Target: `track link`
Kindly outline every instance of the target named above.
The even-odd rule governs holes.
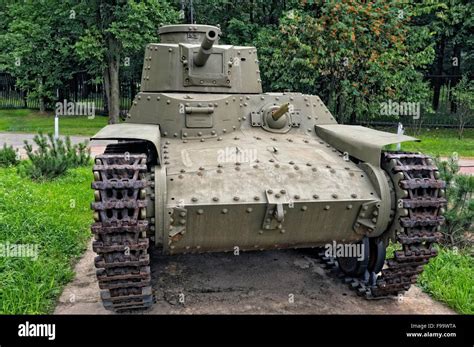
[[[96,157],[93,170],[94,174],[94,181],[91,186],[95,191],[95,201],[90,205],[94,212],[95,223],[90,227],[95,237],[92,248],[97,254],[95,260],[96,272],[103,304],[106,309],[118,312],[150,308],[153,303],[150,270],[150,258],[148,253],[149,241],[147,237],[147,233],[149,226],[146,217],[146,210],[147,202],[145,189],[150,185],[146,177],[147,167],[147,156],[143,154],[132,154],[126,153],[103,154]]]
[[[442,214],[447,203],[444,197],[445,182],[439,179],[439,174],[430,157],[422,154],[399,152],[384,152],[382,160],[382,166],[392,180],[397,198],[397,208],[392,227],[393,233],[392,238],[402,244],[402,250],[395,251],[393,258],[385,261],[385,265],[380,274],[367,273],[360,278],[349,277],[339,270],[336,258],[324,257],[324,252],[319,252],[318,257],[333,274],[340,278],[361,296],[371,299],[378,299],[396,296],[408,290],[412,284],[416,283],[417,278],[429,260],[437,255],[434,244],[438,242],[442,235],[439,231],[441,225],[444,221]]]

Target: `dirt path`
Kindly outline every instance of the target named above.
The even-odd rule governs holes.
[[[153,286],[158,300],[152,309],[146,312],[150,314],[217,314],[240,313],[257,314],[261,313],[314,314],[453,314],[452,310],[432,299],[415,286],[400,300],[392,299],[369,301],[360,298],[348,289],[346,285],[328,276],[308,251],[287,250],[286,251],[251,252],[235,256],[231,253],[217,254],[164,256],[154,251],[152,258],[152,268]],[[55,314],[109,314],[100,303],[98,286],[95,277],[95,269],[93,265],[94,254],[90,247],[76,267],[76,277],[65,289],[55,310]],[[184,293],[184,304],[180,302],[183,297]],[[294,298],[294,302],[290,303],[290,298]]]

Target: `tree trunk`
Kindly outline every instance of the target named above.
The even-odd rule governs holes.
[[[450,87],[450,91],[451,109],[451,113],[456,113],[457,111],[457,101],[453,94],[452,95],[452,90],[459,82],[461,78],[460,66],[461,62],[461,47],[459,44],[455,44],[453,48],[453,58],[456,59],[456,64],[454,64],[454,59],[452,62],[452,73]]]
[[[109,123],[112,124],[118,123],[119,119],[120,107],[120,99],[119,76],[119,61],[114,61],[109,64],[110,86],[110,98],[109,119]]]
[[[444,60],[445,42],[445,38],[446,37],[442,36],[438,44],[437,55],[437,60],[436,65],[434,82],[433,91],[433,97],[432,104],[435,111],[438,109],[439,105],[440,93],[443,82],[442,80],[443,66]]]
[[[44,82],[43,78],[39,78],[39,86],[40,84],[39,91],[39,109],[40,113],[44,114],[45,112],[45,103],[44,94],[43,96],[44,91],[43,86],[44,86]]]
[[[41,96],[39,98],[39,110],[41,114],[44,114],[45,112],[45,103],[44,98],[45,97]]]
[[[104,72],[104,84],[107,100],[109,119],[109,124],[113,124],[118,123],[119,119],[120,103],[119,73],[119,64],[120,60],[119,49],[120,51],[119,44],[113,37],[109,37],[107,41],[108,48],[107,61],[107,66]]]

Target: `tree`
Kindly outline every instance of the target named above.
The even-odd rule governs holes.
[[[117,123],[119,119],[120,93],[119,84],[119,75],[120,65],[124,63],[125,58],[130,58],[138,52],[142,52],[147,43],[158,41],[157,33],[158,25],[178,21],[178,12],[165,1],[151,0],[138,1],[134,0],[123,1],[103,0],[86,0],[72,8],[75,12],[78,20],[85,29],[75,46],[77,52],[80,58],[88,67],[88,71],[94,75],[101,75],[103,78],[109,114],[109,123]]]
[[[458,135],[459,139],[462,139],[463,134],[465,126],[470,123],[474,121],[474,81],[469,81],[466,75],[461,80],[458,85],[453,88],[453,95],[458,105],[455,115],[458,125]]]
[[[429,3],[434,10],[427,14],[423,22],[426,25],[436,34],[435,38],[436,42],[436,58],[431,70],[433,77],[433,98],[432,102],[434,110],[438,110],[441,89],[444,83],[449,82],[450,87],[456,86],[461,79],[461,75],[469,73],[473,79],[474,55],[474,38],[472,34],[474,30],[474,19],[472,15],[474,11],[474,2],[467,0],[434,0]],[[456,112],[456,103],[450,94],[452,101],[451,107],[451,111]]]
[[[55,0],[45,0],[39,2],[29,1],[8,3],[3,5],[5,24],[0,24],[0,70],[11,73],[16,79],[19,89],[29,90],[28,97],[39,99],[40,112],[44,112],[47,101],[55,98],[56,90],[71,78],[73,72],[70,66],[79,67],[74,54],[73,45],[81,29],[70,18],[70,14],[67,8],[67,3]]]
[[[370,1],[364,4],[353,2],[304,2],[301,7],[287,12],[280,22],[278,29],[261,29],[257,39],[265,90],[282,90],[286,89],[321,95],[340,122],[360,120],[362,115],[377,115],[380,111],[380,102],[390,100],[402,100],[408,102],[422,102],[427,99],[429,90],[419,70],[432,62],[434,55],[430,33],[427,28],[413,25],[412,19],[422,10],[421,5],[403,4],[394,0],[382,2],[378,1]]]

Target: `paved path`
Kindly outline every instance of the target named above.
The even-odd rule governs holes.
[[[3,143],[12,146],[19,151],[21,158],[26,158],[26,152],[24,148],[24,142],[25,140],[32,144],[33,144],[33,148],[37,148],[33,141],[35,134],[17,133],[4,132],[0,132],[0,146],[3,147]],[[112,142],[110,141],[102,141],[102,140],[90,142],[89,137],[81,136],[70,136],[71,141],[74,145],[83,142],[88,141],[91,149],[91,153],[93,157],[99,154],[103,153],[107,144]],[[60,136],[60,137],[64,139],[64,136]]]

